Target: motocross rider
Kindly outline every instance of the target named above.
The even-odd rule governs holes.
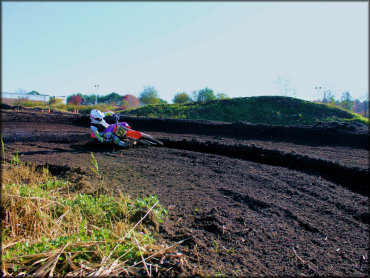
[[[113,116],[115,120],[118,121],[119,117],[118,115],[112,112],[101,112],[100,110],[94,109],[90,112],[91,125],[91,129],[96,138],[101,142],[113,142],[117,145],[125,148],[130,147],[130,143],[121,141],[118,136],[111,132],[104,133],[104,132],[110,125],[103,119],[107,116]]]

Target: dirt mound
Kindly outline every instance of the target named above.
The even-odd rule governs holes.
[[[343,132],[353,133],[358,134],[369,134],[369,126],[367,125],[356,122],[350,122],[352,123],[346,122],[328,122],[324,123],[322,122],[314,125],[314,127],[322,129],[339,130]]]
[[[12,105],[4,103],[1,103],[1,109],[4,110],[20,110],[27,109],[22,105]]]

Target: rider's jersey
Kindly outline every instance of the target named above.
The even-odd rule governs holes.
[[[92,120],[91,126],[91,130],[92,132],[91,136],[96,138],[97,139],[101,142],[110,142],[111,140],[116,141],[120,141],[116,135],[115,137],[113,133],[114,133],[112,128],[108,128],[111,126],[103,119],[100,121]],[[115,114],[112,112],[103,112],[104,116],[112,116]]]

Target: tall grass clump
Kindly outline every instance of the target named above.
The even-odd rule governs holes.
[[[2,206],[3,210],[2,231],[2,263],[1,267],[3,275],[18,276],[39,276],[54,275],[61,276],[72,275],[81,276],[152,275],[156,272],[156,276],[162,271],[168,271],[159,262],[158,258],[166,257],[171,248],[156,244],[155,235],[155,230],[144,224],[144,219],[149,216],[160,222],[167,212],[158,202],[156,195],[140,199],[133,199],[121,193],[117,196],[102,194],[90,195],[70,192],[70,184],[51,175],[47,168],[41,168],[26,164],[18,159],[16,164],[12,158],[2,161]],[[147,212],[138,220],[132,221],[132,216],[143,210]]]
[[[66,106],[66,110],[73,113],[74,109],[78,109],[79,113],[84,114],[89,114],[92,109],[98,109],[102,111],[115,110],[119,109],[115,106],[110,105],[101,103],[102,104],[92,105],[82,105],[76,106],[72,104],[67,104]]]

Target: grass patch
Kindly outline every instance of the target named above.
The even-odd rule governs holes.
[[[319,104],[290,97],[270,96],[262,96],[260,97],[255,97],[237,98],[204,102],[197,102],[182,104],[149,105],[135,109],[125,111],[121,111],[121,114],[150,117],[157,117],[183,119],[197,119],[230,122],[245,121],[252,123],[261,123],[275,125],[288,125],[295,124],[308,125],[320,122],[338,121],[343,122],[356,122],[368,124],[369,120],[353,112],[340,108],[324,104]]]
[[[78,109],[79,113],[84,114],[89,114],[92,109],[98,109],[104,111],[112,110],[113,111],[119,109],[115,106],[114,106],[106,104],[100,104],[88,106],[84,105],[76,106],[72,104],[56,103],[49,104],[44,102],[38,101],[22,100],[20,100],[15,102],[11,105],[18,105],[23,106],[29,108],[48,109],[52,109],[63,112],[74,112],[75,109]]]
[[[94,105],[88,106],[84,105],[78,106],[78,109],[79,113],[84,114],[89,114],[92,109],[98,109],[102,111],[113,111],[119,109],[115,106],[104,104],[96,104],[98,105]],[[77,107],[71,104],[67,104],[69,105],[66,105],[66,111],[68,111],[73,112]]]
[[[156,232],[148,225],[144,225],[144,219],[150,218],[160,223],[167,213],[164,207],[158,204],[157,196],[150,196],[136,200],[124,195],[114,196],[102,194],[91,195],[69,192],[70,184],[51,175],[47,168],[37,169],[18,160],[10,159],[2,162],[3,171],[2,176],[2,203],[4,214],[2,222],[2,272],[13,276],[32,274],[36,276],[52,275],[63,276],[68,274],[81,276],[92,275],[149,275],[149,268],[156,267],[157,275],[161,271],[168,271],[159,262],[158,258],[165,256],[171,248],[156,244]],[[133,216],[139,213],[144,216],[133,222]]]
[[[18,100],[13,102],[12,105],[19,105],[27,107],[34,107],[32,108],[39,107],[44,109],[49,106],[48,105],[47,103],[40,101],[23,100],[25,99],[21,100]]]

